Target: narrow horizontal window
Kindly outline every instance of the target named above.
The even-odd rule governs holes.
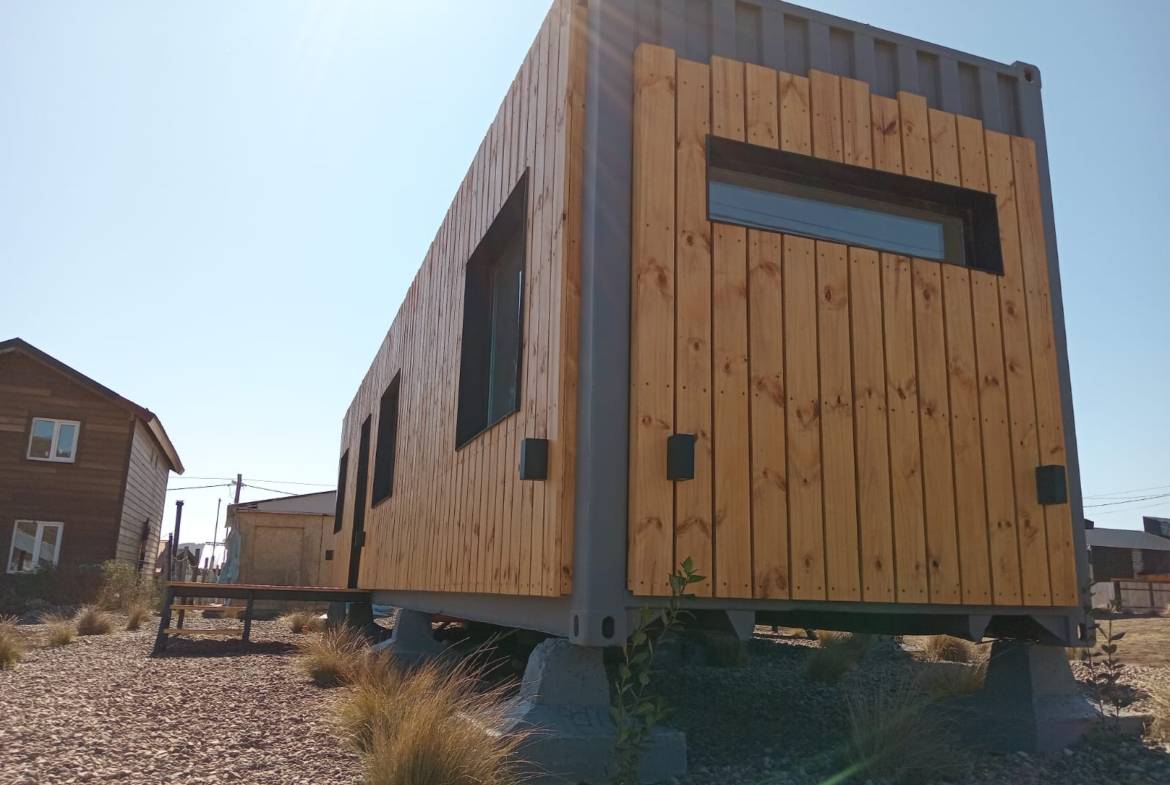
[[[74,421],[60,420],[45,418],[33,418],[30,430],[30,437],[27,457],[32,460],[36,460],[71,463],[75,461],[80,422]]]
[[[988,193],[713,137],[709,138],[708,207],[710,220],[830,241],[999,273],[1003,272],[994,197]]]

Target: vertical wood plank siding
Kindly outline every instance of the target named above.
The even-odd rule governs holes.
[[[579,252],[585,65],[585,10],[581,5],[559,0],[552,8],[501,105],[345,417],[341,451],[350,450],[342,529],[328,542],[335,552],[330,581],[341,586],[349,563],[354,505],[367,504],[359,586],[380,589],[477,592],[553,596],[571,591],[576,434],[577,346],[580,289]],[[513,189],[527,171],[528,202],[519,409],[456,451],[455,438],[466,263]],[[377,434],[380,397],[396,374],[401,374],[393,495],[376,505],[355,497],[359,426],[368,415]],[[549,439],[549,474],[546,482],[518,480],[519,442],[528,437]],[[664,526],[670,528],[671,506],[668,501]],[[371,443],[369,459],[372,464],[378,445]],[[673,123],[673,101],[665,117]]]
[[[1072,605],[1076,600],[1074,545],[1068,504],[1042,507],[1036,502],[1035,466],[1066,463],[1035,147],[1030,140],[985,130],[979,120],[929,108],[925,97],[902,91],[894,99],[872,94],[867,83],[812,70],[805,77],[714,56],[709,65],[678,58],[672,49],[643,43],[635,55],[634,174],[629,588],[637,595],[662,594],[671,564],[691,555],[711,579],[699,589],[714,596],[951,604]],[[708,134],[993,193],[997,199],[1005,275],[704,220],[706,175],[702,144]],[[672,433],[696,434],[696,478],[672,484],[665,477],[665,439]]]

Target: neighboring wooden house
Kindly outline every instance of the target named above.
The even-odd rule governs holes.
[[[705,578],[683,604],[773,623],[892,633],[927,632],[1085,643],[1087,566],[1038,69],[1025,63],[1002,64],[780,2],[557,0],[527,53],[342,421],[336,548],[347,585],[373,589],[375,602],[563,635],[582,645],[612,645],[624,639],[636,610],[669,594],[668,574],[687,556]]]
[[[225,538],[227,555],[218,582],[274,585],[319,586],[330,585],[330,570],[333,554],[327,541],[332,537],[336,494],[333,490],[229,505],[226,518],[227,533]]]
[[[153,569],[164,509],[168,474],[184,472],[179,456],[156,415],[20,339],[0,341],[0,539],[6,574],[27,573],[42,567],[90,565],[113,559],[148,569]]]
[[[1170,576],[1170,533],[1162,523],[1165,519],[1145,518],[1144,530],[1100,528],[1087,521],[1085,537],[1088,548],[1093,581],[1097,582],[1151,576]]]

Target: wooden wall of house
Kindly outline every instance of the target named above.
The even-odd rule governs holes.
[[[234,514],[234,523],[240,533],[240,556],[238,582],[278,585],[301,585],[305,586],[336,585],[329,582],[332,577],[327,568],[331,563],[322,561],[323,543],[332,533],[333,515],[282,513],[255,510],[247,511],[237,510]]]
[[[379,399],[393,378],[401,372],[397,446],[392,496],[367,511],[359,586],[371,588],[540,595],[568,593],[572,578],[577,338],[579,301],[579,203],[584,70],[584,7],[566,0],[556,1],[504,99],[345,418],[341,448],[350,452],[343,529],[334,539],[334,582],[345,585],[354,504],[367,504],[356,495],[359,435],[364,419],[371,417],[370,479],[377,447]],[[512,189],[527,170],[529,187],[519,410],[456,451],[455,420],[460,357],[465,265]],[[550,443],[548,480],[523,482],[518,479],[518,446],[524,437],[546,437]]]
[[[1038,506],[1034,470],[1040,464],[1066,464],[1036,153],[1032,140],[985,130],[978,120],[931,109],[920,95],[877,96],[863,82],[815,71],[800,76],[718,57],[707,63],[686,61],[664,47],[641,45],[635,59],[629,588],[637,595],[665,594],[670,566],[689,555],[709,578],[696,592],[728,597],[987,605],[1075,605],[1078,597],[1069,505]],[[706,148],[707,134],[990,192],[997,198],[1004,275],[707,221]],[[696,480],[671,484],[665,477],[665,438],[674,432],[697,434]]]
[[[16,351],[0,354],[0,559],[0,573],[6,570],[16,519],[63,522],[59,565],[95,564],[115,557],[122,512],[122,490],[134,419],[127,411],[61,373]],[[27,460],[31,424],[33,416],[80,421],[75,463],[59,463]]]
[[[126,474],[125,488],[115,558],[138,565],[145,549],[146,559],[142,566],[153,570],[166,502],[166,488],[170,470],[168,460],[145,425],[137,418],[135,422]],[[148,528],[145,544],[142,537],[144,522]]]

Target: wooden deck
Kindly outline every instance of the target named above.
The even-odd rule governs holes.
[[[296,586],[282,586],[259,584],[228,584],[189,582],[167,582],[160,623],[152,655],[157,655],[165,650],[170,637],[180,635],[229,635],[235,632],[229,629],[203,630],[182,629],[186,610],[198,607],[191,603],[176,603],[176,599],[185,598],[242,599],[246,601],[242,616],[243,626],[240,631],[241,640],[247,643],[250,639],[254,600],[267,600],[347,602],[369,602],[372,594],[366,590],[332,587]],[[179,615],[177,627],[171,627],[171,617],[175,610]]]

